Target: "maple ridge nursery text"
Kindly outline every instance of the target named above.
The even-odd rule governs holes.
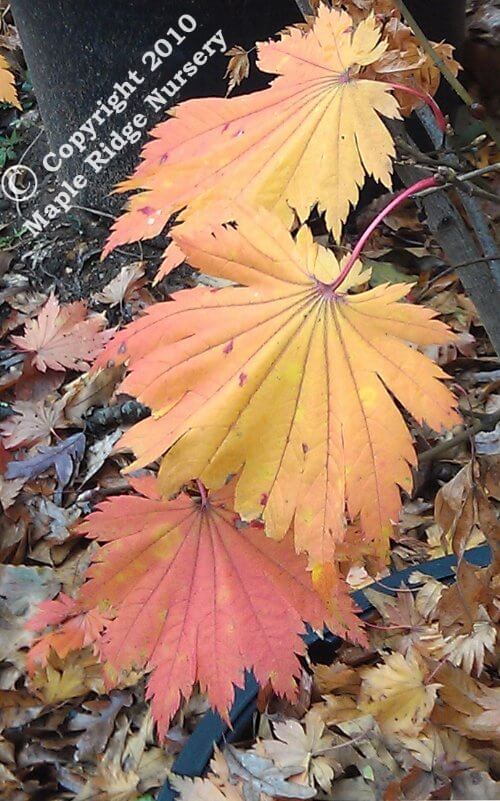
[[[114,158],[129,145],[137,143],[145,134],[148,127],[148,111],[157,112],[172,106],[178,93],[209,61],[216,54],[226,52],[227,48],[222,29],[213,34],[165,84],[155,88],[144,97],[144,113],[138,113],[122,127],[113,129],[106,142],[100,139],[99,130],[109,118],[122,116],[128,107],[130,97],[140,90],[146,79],[144,73],[155,73],[163,63],[197,28],[197,21],[190,14],[184,14],[142,57],[143,71],[130,69],[125,81],[115,83],[112,94],[105,100],[99,100],[96,109],[60,147],[48,153],[43,160],[43,166],[48,173],[58,173],[66,160],[78,155],[82,155],[82,162],[96,173],[102,173]],[[69,211],[78,195],[89,183],[83,173],[60,183],[61,188],[53,202],[38,210],[24,222],[24,230],[36,237],[58,216]]]

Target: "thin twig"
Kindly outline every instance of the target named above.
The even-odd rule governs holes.
[[[314,15],[314,10],[310,4],[308,0],[296,0],[296,4],[306,20],[308,16]]]
[[[469,441],[471,437],[480,432],[493,432],[500,421],[500,410],[494,413],[486,415],[482,415],[473,425],[465,428],[450,439],[442,442],[426,451],[419,456],[419,460],[420,464],[430,462],[437,459],[454,447]]]
[[[36,136],[24,151],[21,156],[18,160],[18,165],[22,165],[25,158],[38,141],[44,132],[44,128],[41,128]],[[15,204],[16,202],[16,212],[18,217],[22,217],[19,200],[16,199]]]
[[[496,164],[465,173],[458,173],[453,169],[453,178],[438,188],[448,188],[453,186],[456,181],[466,185],[464,191],[471,195],[480,197],[496,204],[500,204],[500,195],[486,190],[473,182],[475,179],[492,172],[496,172],[500,170],[500,164]],[[396,140],[396,144],[399,151],[411,159],[411,163],[426,167],[436,170],[438,173],[444,169],[445,175],[449,174],[450,168],[438,160],[420,152],[417,148],[413,148],[398,137]],[[430,190],[426,190],[419,195],[423,197],[437,190],[432,188]],[[408,162],[399,160],[399,163],[404,164]]]
[[[417,38],[420,42],[424,50],[430,57],[435,65],[442,75],[462,101],[470,108],[475,103],[474,99],[458,79],[453,74],[448,66],[436,51],[428,39],[420,26],[403,1],[404,0],[393,0],[396,6]],[[500,133],[496,126],[490,118],[486,118],[483,122],[484,127],[490,136],[500,148]]]
[[[443,270],[428,280],[421,290],[412,297],[414,303],[418,303],[425,297],[430,289],[441,279],[451,274],[457,270],[463,268],[476,265],[479,263],[490,262],[491,258],[490,256],[485,256],[452,265]],[[500,260],[500,255],[498,257]]]
[[[71,208],[78,210],[88,213],[92,215],[100,217],[104,217],[115,221],[117,218],[116,216],[104,211],[100,209],[96,209],[79,205],[74,204]]]
[[[361,733],[355,737],[343,743],[338,744],[321,750],[321,753],[326,753],[332,751],[337,750],[344,747],[351,746],[355,744],[369,739],[370,732],[369,730]]]
[[[492,256],[483,256],[485,257],[480,257],[470,260],[458,263],[453,266],[450,270],[456,270],[467,267],[475,265],[479,263],[491,261]],[[500,259],[500,253],[492,257]]]
[[[495,164],[465,173],[460,174],[450,167],[438,165],[436,161],[436,165],[441,174],[448,177],[447,182],[437,187],[438,189],[453,187],[456,183],[471,182],[476,178],[489,173],[496,172],[500,172],[500,164]],[[436,191],[436,188],[430,188],[419,193],[419,198],[424,197]]]
[[[408,198],[414,196],[418,196],[420,191],[429,187],[433,187],[437,185],[437,178],[433,176],[419,181],[400,192],[390,201],[367,227],[359,239],[348,260],[338,276],[331,284],[329,288],[331,292],[335,292],[344,282],[360,255],[372,233],[385,218]]]
[[[479,197],[490,202],[500,205],[500,195],[490,192],[470,182],[466,184],[464,189],[470,196]]]

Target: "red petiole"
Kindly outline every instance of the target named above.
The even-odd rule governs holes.
[[[367,241],[378,226],[385,218],[408,198],[426,189],[438,186],[438,180],[434,177],[428,177],[417,182],[396,195],[387,205],[375,218],[365,230],[357,243],[348,260],[338,277],[332,283],[329,287],[330,292],[334,292],[340,287],[347,277],[364,248]]]
[[[200,494],[201,504],[202,504],[202,508],[206,508],[208,504],[208,496],[207,489],[201,481],[197,479],[196,482],[198,490]]]
[[[402,84],[389,82],[392,89],[401,91],[417,97],[430,107],[435,117],[437,123],[440,129],[444,133],[446,133],[447,127],[447,122],[441,109],[433,97],[428,93],[418,89]]]

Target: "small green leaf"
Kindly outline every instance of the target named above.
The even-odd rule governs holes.
[[[365,779],[369,781],[375,781],[375,777],[373,769],[370,765],[364,765],[358,768]]]
[[[382,262],[370,259],[363,259],[364,265],[372,269],[372,274],[369,282],[371,287],[375,287],[384,284],[413,283],[418,281],[418,275],[410,275],[402,271],[395,265],[389,262]]]

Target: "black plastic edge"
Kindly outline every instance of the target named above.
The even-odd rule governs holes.
[[[255,710],[255,704],[259,687],[252,673],[246,673],[245,688],[236,688],[235,699],[230,716],[232,728],[217,714],[210,710],[198,725],[174,763],[172,771],[180,776],[193,777],[202,776],[213,754],[214,745],[235,740],[248,724]],[[446,581],[454,578],[457,561],[454,555],[442,557],[423,564],[418,564],[392,574],[383,579],[383,584],[375,582],[363,590],[356,591],[352,597],[361,614],[365,614],[374,608],[364,593],[366,589],[373,589],[385,594],[391,594],[415,572],[419,571],[440,581]],[[487,544],[467,551],[465,557],[468,562],[479,567],[485,567],[491,562],[491,549]],[[159,796],[158,801],[175,801],[176,795],[167,780]],[[320,639],[319,635],[309,628],[304,638],[307,645],[312,645]],[[330,642],[333,647],[341,644],[342,640],[329,632],[325,632],[323,638]]]

